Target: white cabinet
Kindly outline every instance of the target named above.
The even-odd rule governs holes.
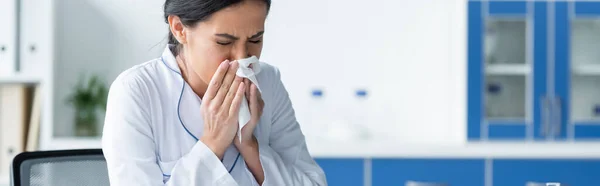
[[[54,111],[52,110],[54,85],[53,70],[55,57],[54,52],[54,27],[55,23],[54,14],[54,0],[0,0],[0,86],[23,83],[28,84],[34,84],[40,87],[43,108],[42,109],[41,127],[40,145],[41,147],[51,139],[52,128],[51,123]]]
[[[55,102],[53,100],[54,84],[55,45],[54,41],[55,33],[55,0],[19,0],[19,51],[18,72],[17,76],[21,78],[21,82],[34,83],[39,85],[41,89],[42,105],[42,115],[40,127],[39,147],[43,148],[47,143],[51,143],[52,137],[52,122],[55,112],[52,106]]]
[[[21,75],[35,79],[40,79],[47,80],[48,76],[52,70],[53,52],[54,24],[53,13],[54,5],[52,0],[20,0],[20,27],[19,31],[20,39],[20,59],[18,68]]]
[[[10,76],[14,73],[15,69],[17,45],[16,43],[17,39],[16,29],[17,21],[16,0],[2,0],[0,3],[0,68],[0,77],[6,77]]]

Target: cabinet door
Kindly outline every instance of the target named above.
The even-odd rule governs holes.
[[[578,160],[574,159],[562,160],[544,160],[522,159],[502,159],[493,161],[493,186],[503,186],[507,185],[514,186],[525,186],[529,183],[536,183],[557,182],[565,184],[569,186],[585,186],[598,185],[600,182],[600,177],[598,177],[598,172],[600,172],[600,160]]]
[[[326,175],[327,181],[329,186],[360,186],[364,185],[364,168],[363,170],[364,160],[360,159],[322,158],[316,158],[315,160],[324,171]]]
[[[17,66],[18,71],[24,76],[36,79],[41,78],[45,78],[48,71],[52,69],[53,53],[54,25],[55,25],[53,12],[54,6],[53,0],[20,0],[20,62]]]
[[[484,185],[484,160],[480,159],[372,159],[372,186],[386,186],[390,185],[403,186],[413,182],[418,182],[437,183],[442,185],[459,186],[480,186]]]
[[[0,46],[0,77],[6,77],[10,76],[14,73],[16,60],[17,50],[16,46],[17,30],[16,26],[17,22],[17,13],[16,9],[17,7],[16,0],[2,0],[0,3],[0,26]]]
[[[470,140],[505,139],[520,139],[533,138],[535,133],[535,125],[539,125],[545,121],[542,112],[545,105],[547,60],[547,3],[534,1],[469,1],[468,14],[468,125],[468,136]]]
[[[578,140],[593,139],[600,139],[600,53],[598,49],[600,45],[600,2],[596,1],[574,2],[555,2],[556,22],[556,33],[555,37],[556,45],[556,51],[555,55],[556,65],[555,69],[556,79],[555,91],[557,95],[557,99],[559,103],[557,111],[557,121],[554,125],[559,131],[556,135],[566,136],[570,139],[574,138]]]

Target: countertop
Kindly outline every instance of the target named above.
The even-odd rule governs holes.
[[[307,140],[308,149],[312,156],[319,158],[596,158],[600,159],[600,141],[580,142],[569,142],[565,141],[557,142],[526,142],[522,141],[492,142],[470,142],[463,144],[450,144],[446,145],[436,144],[410,144],[394,143],[378,141],[366,141],[358,142],[346,141],[330,142],[321,140],[317,141]]]

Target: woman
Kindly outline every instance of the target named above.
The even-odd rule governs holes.
[[[111,185],[121,186],[140,185],[207,185],[262,185],[266,186],[311,185],[326,185],[324,173],[308,153],[304,138],[297,122],[287,93],[281,81],[279,72],[275,67],[262,63],[260,73],[256,75],[259,86],[235,74],[240,64],[236,60],[261,55],[264,24],[270,5],[270,0],[165,0],[164,14],[170,30],[169,43],[160,58],[138,65],[120,74],[110,87],[102,144],[107,163]],[[238,132],[238,112],[244,97],[249,101],[250,121]]]

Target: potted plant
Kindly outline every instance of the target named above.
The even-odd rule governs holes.
[[[67,102],[70,105],[74,107],[75,111],[74,119],[75,125],[75,136],[98,136],[98,109],[104,112],[106,108],[107,90],[105,84],[98,78],[100,77],[94,75],[85,82],[85,78],[80,78],[79,81],[75,87],[73,93],[68,97]]]

